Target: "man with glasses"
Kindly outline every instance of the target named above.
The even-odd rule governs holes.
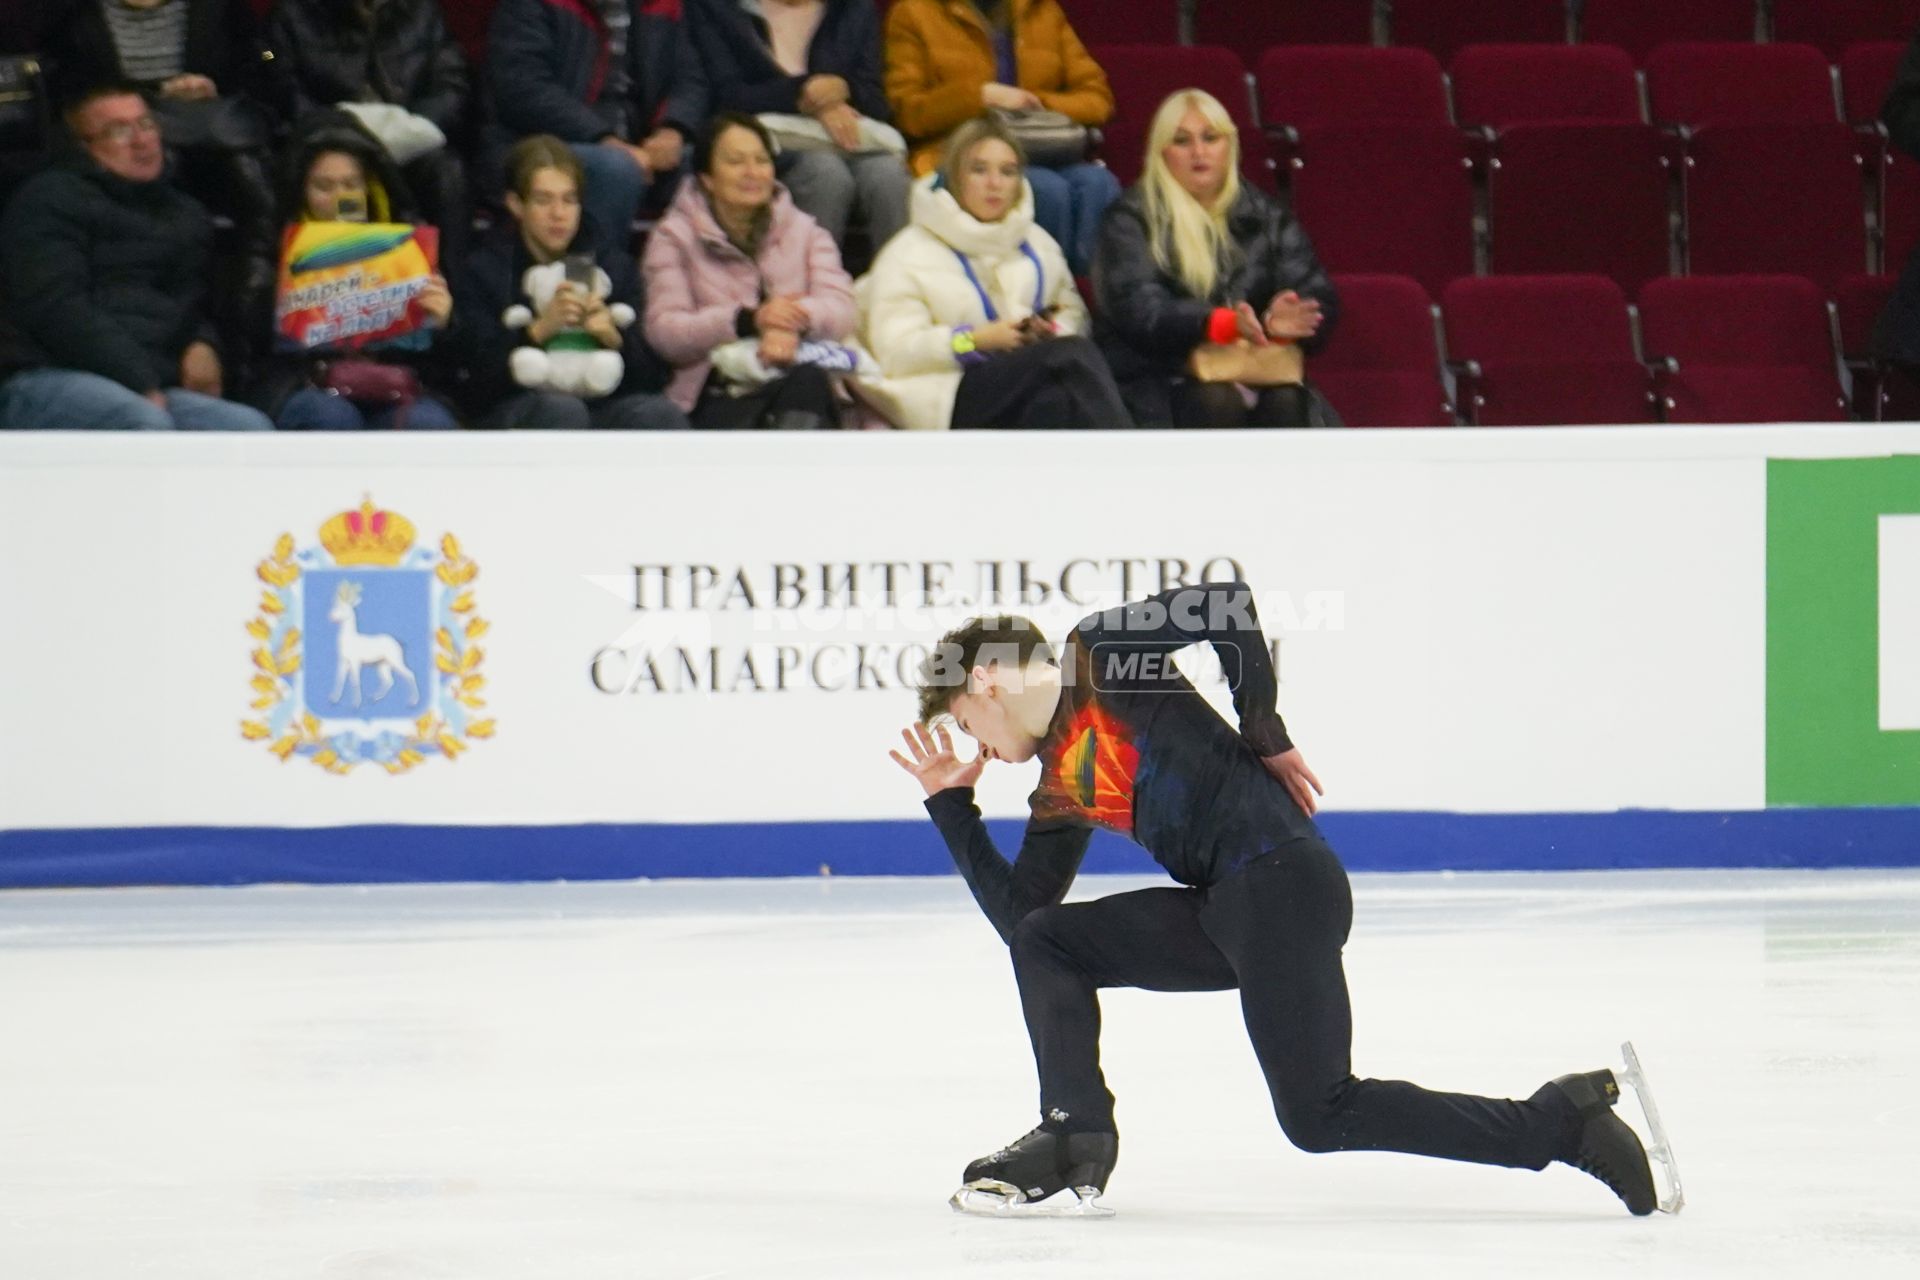
[[[114,84],[84,92],[64,113],[68,129],[79,146],[77,152],[23,187],[0,220],[0,268],[7,302],[0,319],[0,428],[269,430],[272,422],[253,408],[223,400],[224,375],[217,337],[204,309],[212,227],[205,208],[170,184],[161,131],[137,88]]]

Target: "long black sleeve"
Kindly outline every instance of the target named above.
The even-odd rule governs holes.
[[[1267,203],[1269,226],[1260,243],[1269,247],[1270,255],[1264,282],[1271,286],[1257,289],[1247,298],[1257,313],[1264,315],[1273,297],[1291,289],[1303,297],[1317,299],[1321,304],[1322,324],[1313,336],[1300,340],[1299,346],[1308,355],[1316,354],[1329,340],[1338,324],[1340,309],[1338,293],[1298,219],[1279,206]]]
[[[537,0],[500,0],[490,24],[486,75],[493,108],[501,125],[515,136],[549,132],[568,142],[593,142],[613,131],[608,120],[557,79],[551,63],[557,38],[554,27],[560,21],[575,21]],[[644,39],[637,24],[629,39]]]
[[[1016,860],[1010,864],[992,842],[970,787],[953,787],[927,798],[925,807],[944,838],[959,871],[981,909],[1004,941],[1010,942],[1015,925],[1031,911],[1060,903],[1075,878],[1091,837],[1091,829],[1082,824],[1029,819]]]
[[[1133,677],[1122,674],[1128,655],[1168,653],[1203,640],[1214,647],[1226,672],[1242,736],[1263,757],[1285,752],[1293,746],[1276,707],[1277,681],[1250,587],[1237,581],[1172,588],[1149,598],[1091,615],[1076,627],[1096,670],[1075,675],[1078,679],[1091,679],[1096,690]]]

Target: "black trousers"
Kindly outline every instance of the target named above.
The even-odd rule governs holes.
[[[1308,390],[1302,385],[1261,388],[1249,406],[1237,385],[1226,383],[1210,383],[1185,380],[1175,386],[1172,392],[1173,423],[1176,427],[1196,429],[1233,429],[1253,427],[1305,427],[1309,425],[1312,402]]]
[[[969,369],[962,377],[950,421],[951,429],[1001,428],[1010,429],[1097,429],[1131,427],[1133,422],[1100,352],[1089,339],[1078,337],[1050,339],[995,356]]]
[[[1291,842],[1209,888],[1155,888],[1043,909],[1026,916],[1013,932],[1012,957],[1039,1071],[1042,1115],[1064,1112],[1069,1130],[1113,1130],[1112,1098],[1099,1067],[1099,988],[1119,986],[1158,991],[1240,990],[1244,1020],[1282,1128],[1293,1144],[1307,1151],[1388,1150],[1533,1170],[1570,1153],[1577,1136],[1578,1115],[1556,1090],[1544,1089],[1525,1102],[1428,1091],[1407,1082],[1355,1078],[1350,1065],[1351,1013],[1341,954],[1353,917],[1347,874],[1330,848],[1316,839]]]
[[[745,394],[731,396],[717,389],[711,380],[691,416],[695,428],[711,430],[772,429],[801,430],[838,427],[840,419],[834,389],[829,375],[815,366],[798,367]]]

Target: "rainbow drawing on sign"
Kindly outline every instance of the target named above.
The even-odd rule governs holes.
[[[288,351],[383,349],[422,350],[428,345],[424,312],[415,301],[436,270],[437,232],[426,225],[307,222],[288,227],[283,240],[276,304],[277,345]]]

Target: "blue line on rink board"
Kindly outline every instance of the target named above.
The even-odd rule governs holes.
[[[913,820],[712,824],[614,824],[531,826],[367,826],[324,828],[182,827],[0,830],[0,888],[73,886],[566,880],[818,875],[924,875],[952,873],[951,859],[929,821]],[[1920,865],[1920,807],[1699,812],[1632,810],[1618,812],[1497,815],[1420,812],[1350,812],[1323,815],[1322,830],[1354,871],[1533,870],[1771,867],[1899,867]],[[1155,868],[1145,851],[1117,837],[1097,832],[1083,868],[1089,872],[1151,873]],[[1022,822],[1014,819],[989,822],[995,840],[1009,857],[1017,850]]]

